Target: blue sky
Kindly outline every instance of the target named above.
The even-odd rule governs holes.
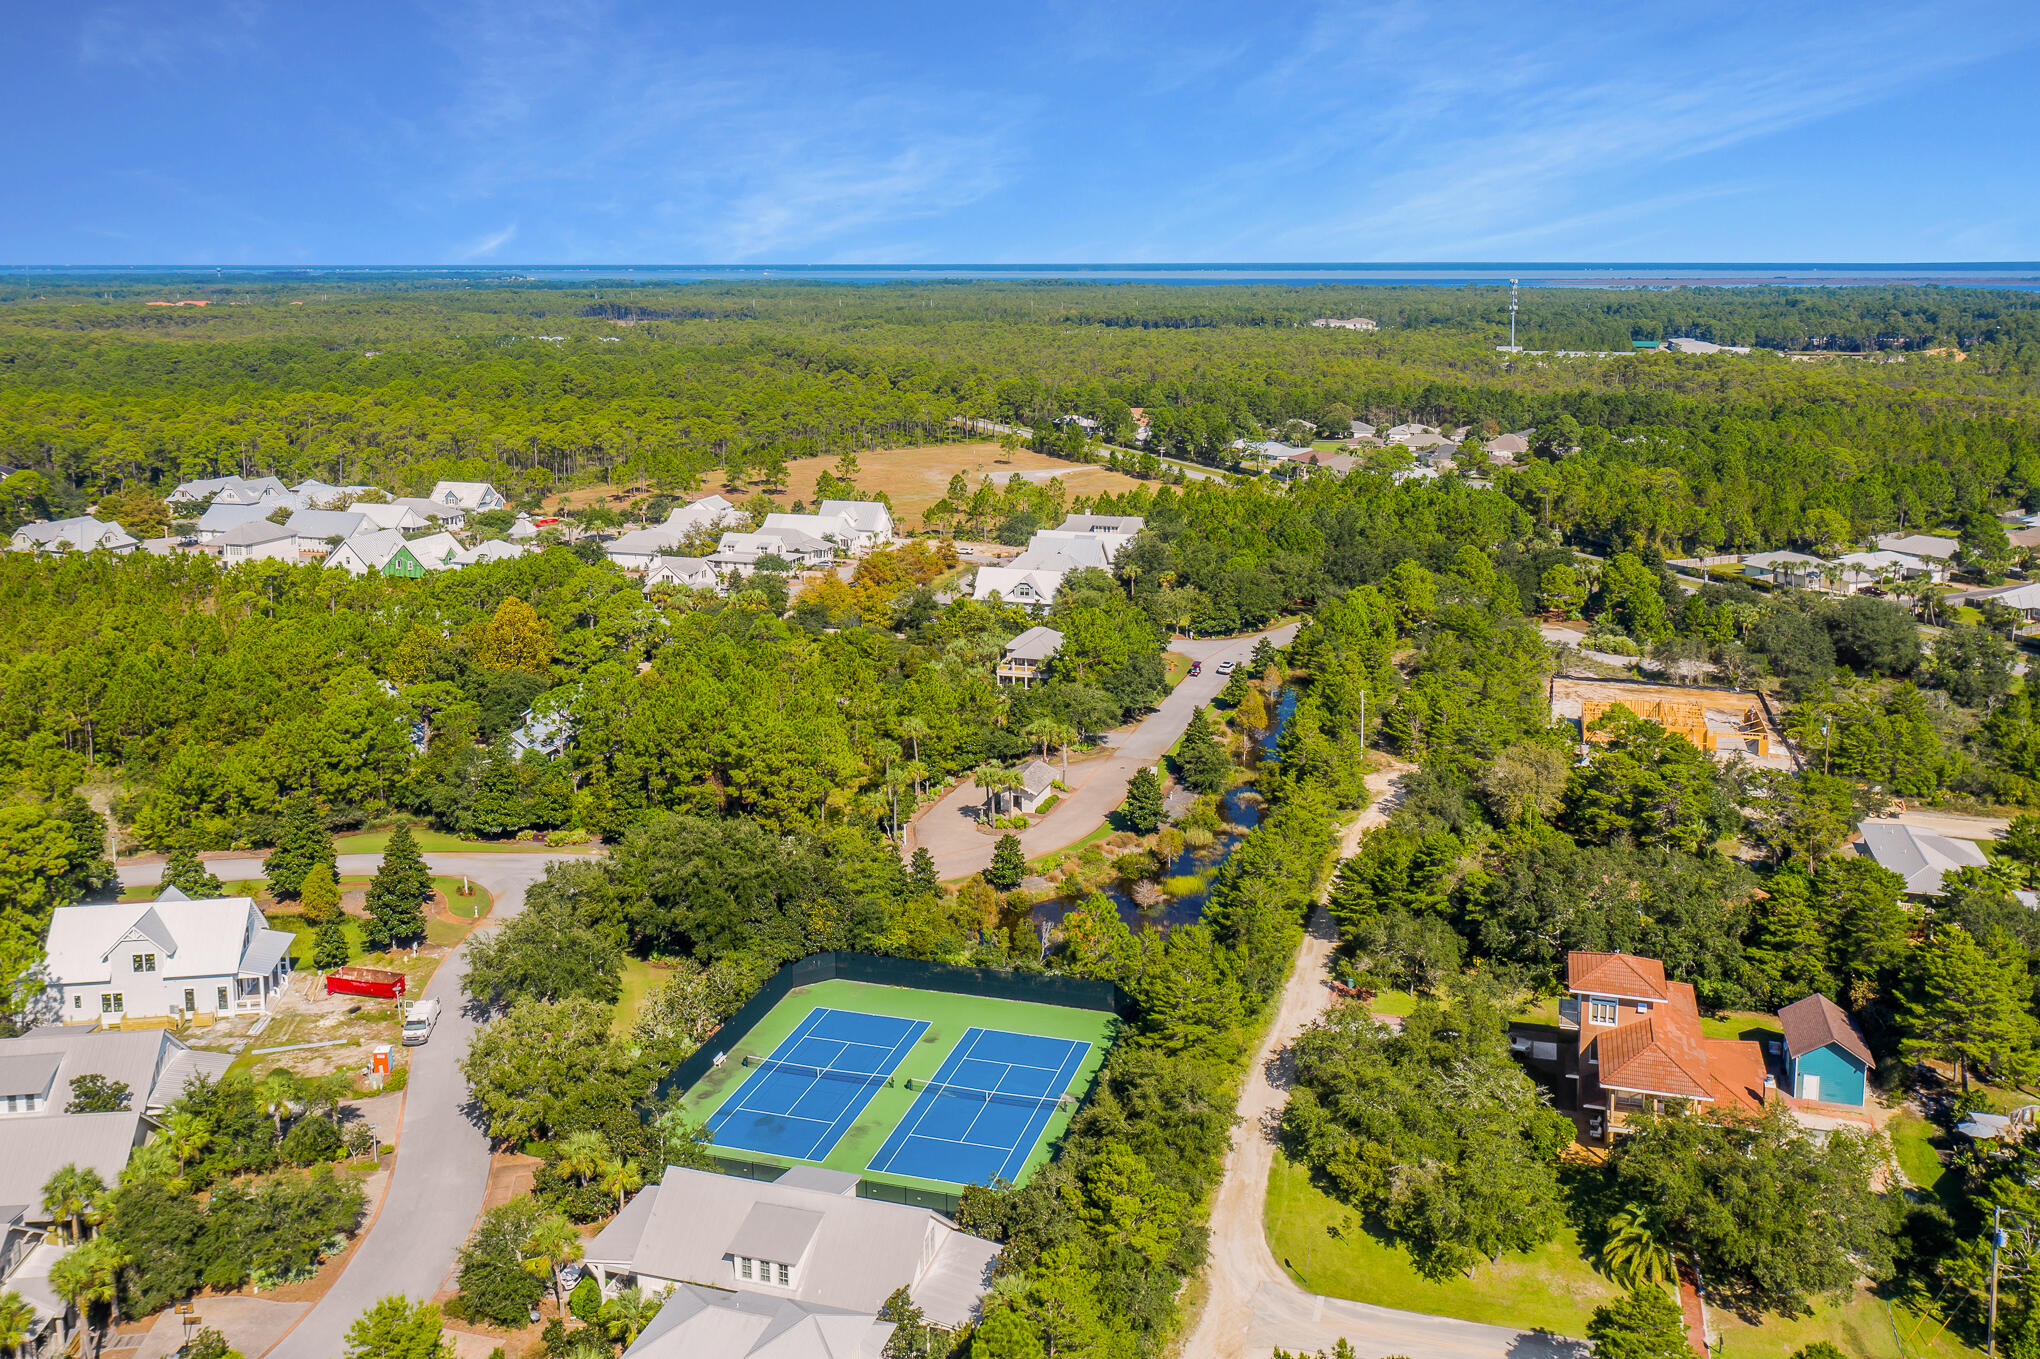
[[[2040,260],[2040,138],[2032,130],[2040,6],[2025,3],[1800,5],[1120,3],[843,5],[839,0],[753,0],[747,4],[267,3],[257,0],[7,6],[9,71],[0,91],[13,175],[0,220],[0,262],[39,264],[426,264],[1582,260]]]

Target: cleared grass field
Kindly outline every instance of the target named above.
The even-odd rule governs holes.
[[[950,477],[961,471],[974,488],[986,474],[1003,481],[1007,474],[1050,474],[1060,477],[1072,496],[1122,493],[1143,483],[1101,467],[1088,467],[1024,450],[1009,454],[992,441],[860,452],[856,455],[861,469],[854,483],[863,491],[885,493],[890,499],[897,524],[918,529],[927,508],[945,495]],[[812,508],[818,479],[824,471],[834,472],[835,456],[789,461],[787,490],[772,497],[786,508],[798,499]],[[580,507],[604,501],[618,507],[649,492],[644,486],[625,489],[605,487],[571,491],[561,496],[557,508]],[[740,502],[759,492],[756,484],[734,487],[710,475],[688,500],[716,493]]]
[[[898,1066],[896,1075],[923,1081],[932,1077],[968,1029],[975,1027],[1087,1042],[1091,1046],[1068,1089],[1080,1097],[1088,1090],[1117,1031],[1117,1018],[1104,1012],[831,979],[791,991],[761,1022],[726,1049],[728,1060],[687,1090],[681,1102],[688,1118],[705,1122],[752,1074],[742,1058],[767,1056],[819,1007],[926,1021],[929,1026]],[[955,1193],[955,1184],[870,1172],[866,1169],[893,1130],[909,1112],[918,1096],[902,1082],[879,1088],[848,1130],[818,1164],[878,1181],[945,1193]],[[1059,1111],[1051,1118],[1017,1177],[1022,1181],[1047,1160],[1070,1119],[1071,1111]],[[720,1148],[719,1155],[774,1164],[794,1164],[786,1159]]]

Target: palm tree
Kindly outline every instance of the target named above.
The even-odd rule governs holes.
[[[1616,1280],[1633,1289],[1649,1284],[1662,1284],[1673,1276],[1673,1262],[1659,1223],[1649,1207],[1631,1203],[1619,1210],[1608,1219],[1609,1234],[1602,1248],[1601,1259],[1604,1268]]]
[[[200,1155],[213,1139],[213,1132],[209,1123],[200,1115],[186,1112],[173,1115],[165,1131],[164,1143],[180,1167],[186,1166]]]
[[[543,1216],[534,1223],[526,1238],[521,1263],[526,1272],[538,1278],[550,1279],[557,1309],[563,1307],[559,1274],[566,1265],[580,1260],[584,1252],[582,1238],[564,1214],[554,1212]]]
[[[925,719],[915,716],[909,716],[902,719],[898,725],[899,733],[911,743],[913,757],[916,762],[920,761],[919,741],[932,733],[930,725]]]
[[[643,1177],[636,1163],[626,1158],[610,1157],[603,1161],[597,1172],[597,1178],[604,1191],[615,1195],[619,1213],[623,1209],[627,1195],[643,1186]]]
[[[559,1174],[573,1179],[584,1186],[593,1179],[611,1155],[605,1138],[598,1132],[590,1129],[576,1132],[563,1139],[557,1146],[554,1167]]]
[[[1048,735],[1051,742],[1061,748],[1061,782],[1067,783],[1068,754],[1071,745],[1081,739],[1081,732],[1072,724],[1058,720],[1053,720],[1048,725]]]
[[[1052,717],[1039,717],[1028,723],[1022,734],[1039,745],[1042,757],[1046,758],[1050,746],[1055,738],[1053,734],[1058,724]]]
[[[106,1306],[109,1325],[117,1325],[119,1318],[119,1281],[121,1272],[132,1263],[132,1257],[109,1238],[102,1237],[78,1246],[54,1262],[50,1275],[51,1286],[68,1304],[78,1309],[82,1318],[90,1322],[94,1309]],[[94,1324],[95,1354],[103,1348],[103,1329]]]
[[[282,1119],[294,1112],[301,1082],[296,1074],[282,1068],[275,1068],[265,1077],[258,1088],[257,1093],[263,1112],[272,1118],[278,1139],[283,1138]]]
[[[904,765],[899,771],[902,777],[911,781],[917,801],[923,795],[923,784],[931,772],[930,767],[916,758]]]
[[[69,1240],[74,1245],[82,1241],[86,1225],[99,1220],[98,1204],[107,1187],[95,1169],[68,1164],[56,1171],[44,1186],[42,1208],[51,1220],[69,1223]]]
[[[10,1356],[19,1356],[36,1329],[36,1317],[33,1307],[16,1292],[10,1290],[0,1294],[0,1351]]]
[[[657,1314],[665,1302],[665,1296],[648,1296],[635,1286],[623,1291],[602,1305],[600,1316],[601,1322],[609,1339],[628,1349]]]

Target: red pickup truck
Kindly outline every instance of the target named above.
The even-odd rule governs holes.
[[[327,995],[343,994],[392,999],[404,996],[408,979],[400,972],[365,967],[347,966],[329,971],[324,978]]]

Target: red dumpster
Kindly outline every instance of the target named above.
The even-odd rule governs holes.
[[[327,995],[342,994],[394,999],[405,995],[407,980],[402,972],[363,967],[347,966],[332,970],[324,975]]]

